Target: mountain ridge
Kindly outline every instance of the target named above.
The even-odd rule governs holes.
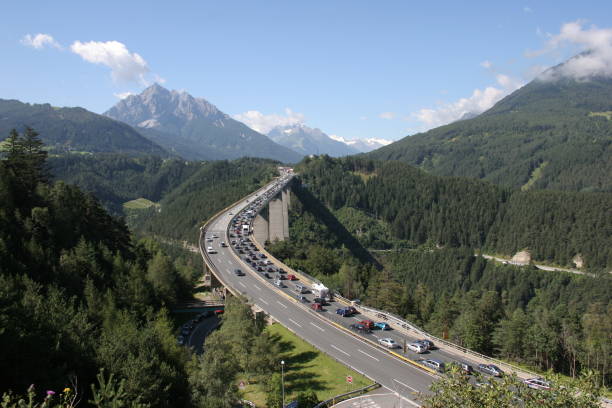
[[[291,125],[276,126],[267,133],[268,137],[277,143],[282,145],[304,155],[321,154],[327,154],[333,157],[345,156],[359,153],[359,151],[342,142],[332,138],[318,128],[312,128],[300,123]]]

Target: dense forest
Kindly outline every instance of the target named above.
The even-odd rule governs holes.
[[[269,387],[277,387],[278,378],[272,375],[271,361],[275,361],[278,346],[261,332],[261,320],[254,319],[248,306],[241,301],[228,304],[221,331],[209,337],[204,355],[196,357],[188,350],[177,345],[174,324],[167,307],[190,295],[200,269],[172,259],[151,239],[135,241],[122,221],[108,214],[94,196],[66,183],[51,181],[45,150],[36,132],[28,128],[22,135],[12,131],[2,149],[0,165],[0,329],[0,393],[4,393],[3,407],[21,407],[20,395],[43,401],[44,405],[116,407],[234,407],[240,397],[235,384],[236,376],[248,373],[254,378],[270,379]],[[228,204],[219,200],[217,210]]]
[[[598,373],[598,380],[608,385],[612,378],[612,298],[612,280],[609,274],[600,272],[590,276],[544,272],[532,266],[519,267],[486,260],[473,254],[480,248],[506,254],[527,247],[537,256],[550,262],[568,264],[577,252],[583,254],[594,272],[610,266],[610,195],[601,193],[524,192],[509,190],[474,180],[435,177],[400,163],[380,163],[358,158],[336,159],[322,157],[304,160],[298,169],[301,183],[295,186],[290,215],[290,241],[270,243],[271,251],[293,267],[314,275],[349,298],[360,298],[370,305],[403,316],[434,334],[478,351],[545,370],[552,370],[574,376],[591,368]],[[375,258],[362,255],[369,251]]]
[[[503,99],[488,111],[472,119],[458,121],[423,133],[410,136],[368,154],[369,158],[385,160],[398,160],[421,168],[433,174],[447,176],[460,176],[487,180],[500,185],[528,189],[549,189],[573,191],[599,191],[612,192],[612,122],[608,113],[612,110],[612,80],[608,78],[595,78],[587,81],[576,81],[569,79],[550,81],[535,80]]]

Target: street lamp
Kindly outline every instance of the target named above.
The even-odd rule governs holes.
[[[284,367],[285,363],[283,359],[281,362],[281,375],[282,393],[282,408],[286,407],[285,406],[285,400],[284,381]]]

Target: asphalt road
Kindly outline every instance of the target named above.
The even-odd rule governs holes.
[[[364,341],[334,326],[330,321],[338,316],[342,323],[348,323],[350,318],[343,319],[334,313],[336,304],[326,306],[327,311],[322,313],[310,310],[307,305],[293,300],[292,295],[281,294],[272,283],[272,279],[267,279],[240,260],[231,247],[221,247],[221,241],[230,242],[226,231],[233,216],[229,212],[235,214],[249,204],[244,200],[209,224],[206,237],[216,234],[220,237],[210,242],[204,242],[203,247],[211,246],[218,252],[209,256],[222,280],[237,290],[280,323],[314,346],[346,365],[366,375],[382,385],[401,394],[414,406],[419,406],[413,394],[417,392],[428,392],[429,386],[435,379],[433,375],[415,367]],[[234,269],[241,269],[246,276],[235,276]],[[292,288],[288,287],[284,291],[289,293]]]

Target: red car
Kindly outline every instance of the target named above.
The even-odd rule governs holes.
[[[373,329],[375,325],[373,321],[369,320],[361,320],[363,321],[358,322],[366,327],[371,330]]]
[[[287,277],[288,280],[293,281],[297,280],[297,277],[293,274],[288,274]]]
[[[311,303],[311,309],[313,309],[315,311],[323,311],[323,308],[321,304],[317,303],[313,303],[312,305]]]

